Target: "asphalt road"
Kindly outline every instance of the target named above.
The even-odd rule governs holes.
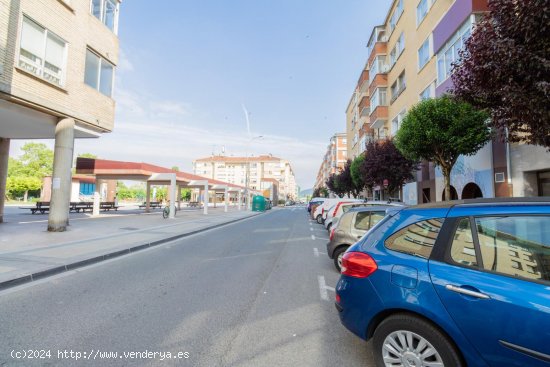
[[[196,235],[155,248],[0,293],[0,366],[58,365],[143,366],[373,366],[366,344],[346,330],[340,323],[333,302],[335,285],[339,277],[326,253],[327,234],[323,227],[308,220],[304,207],[279,209],[229,226]],[[22,356],[30,351],[39,359],[14,359],[11,355]],[[168,359],[167,351],[180,358]]]

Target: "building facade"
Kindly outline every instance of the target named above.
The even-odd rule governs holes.
[[[249,173],[249,187],[253,190],[270,190],[270,197],[273,201],[290,199],[296,200],[298,196],[298,188],[292,167],[290,161],[269,155],[262,155],[248,157],[214,156],[198,159],[193,161],[193,173],[196,175],[214,179],[242,186],[246,186],[247,182],[247,170]]]
[[[55,231],[63,230],[68,223],[68,210],[71,188],[71,169],[75,138],[97,138],[103,133],[112,131],[114,125],[115,103],[113,96],[115,68],[118,62],[119,42],[117,34],[120,1],[116,0],[0,0],[0,122],[0,207],[2,212],[10,139],[55,139],[55,152],[51,204],[48,225],[49,229]]]
[[[400,127],[403,119],[409,109],[421,100],[443,95],[452,87],[451,76],[452,65],[458,58],[465,41],[488,8],[486,0],[422,0],[416,1],[394,0],[383,24],[374,27],[368,42],[367,79],[363,78],[365,70],[361,71],[360,81],[354,89],[346,114],[347,137],[356,136],[359,141],[357,149],[354,140],[348,140],[348,151],[352,158],[364,151],[366,142],[394,136]],[[550,157],[544,148],[515,144],[508,145],[495,140],[490,142],[472,157],[460,157],[451,174],[452,199],[463,199],[479,197],[492,197],[549,195]],[[444,185],[442,172],[430,162],[423,162],[417,174],[416,181],[403,186],[402,199],[409,204],[423,203],[443,200]],[[368,118],[363,120],[360,105],[365,97],[369,103]],[[363,89],[360,82],[365,80],[368,85],[368,93],[360,94]],[[358,119],[362,125],[359,129],[353,125]],[[375,189],[375,197],[381,188]]]
[[[326,186],[325,183],[331,174],[337,173],[341,169],[343,169],[348,158],[348,133],[335,133],[330,139],[329,145],[328,145],[320,167],[317,176],[314,188],[320,188]]]

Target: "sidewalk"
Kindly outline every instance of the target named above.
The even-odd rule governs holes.
[[[47,222],[47,215],[32,215],[16,208],[7,211],[5,217],[6,223],[0,224],[0,290],[122,255],[206,230],[247,218],[259,214],[245,210],[239,211],[233,206],[226,214],[222,208],[209,208],[209,215],[204,215],[202,210],[192,209],[178,211],[175,219],[163,219],[160,210],[149,213],[125,207],[117,212],[107,212],[93,218],[90,214],[71,214],[69,231],[59,233],[46,232]]]

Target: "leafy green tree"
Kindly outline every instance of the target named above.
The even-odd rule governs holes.
[[[364,153],[362,153],[353,160],[350,167],[350,172],[354,187],[358,195],[365,187],[365,183],[361,173],[360,168],[364,161],[365,157]]]
[[[90,153],[81,153],[80,155],[79,153],[77,157],[88,158],[93,159],[97,159],[98,157],[97,155]]]
[[[6,190],[9,198],[14,198],[23,196],[26,203],[28,194],[30,192],[34,192],[38,194],[41,188],[42,184],[42,180],[38,177],[26,176],[16,176],[12,177],[8,177],[6,184]]]
[[[427,160],[440,167],[444,177],[445,185],[445,199],[449,201],[451,197],[450,182],[450,177],[452,169],[460,155],[473,155],[487,143],[492,136],[488,124],[488,114],[483,111],[477,110],[469,104],[458,100],[453,97],[445,95],[439,98],[425,100],[417,104],[407,113],[395,138],[395,144],[404,156],[414,161]]]
[[[51,175],[53,170],[53,164],[54,152],[42,143],[29,142],[22,146],[21,149],[23,153],[19,160],[22,165],[21,173],[25,176],[37,177],[41,179],[45,176]]]
[[[179,172],[180,170],[178,166],[173,166],[170,168],[174,171]]]
[[[181,199],[183,199],[185,201],[190,201],[191,197],[191,189],[183,189]]]

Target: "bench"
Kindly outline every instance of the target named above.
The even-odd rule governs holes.
[[[161,208],[162,206],[163,205],[159,202],[150,202],[149,205],[150,208]],[[144,204],[139,205],[139,208],[146,208],[146,202],[142,203]]]
[[[116,211],[117,211],[119,206],[117,206],[116,207],[115,202],[101,202],[100,205],[100,210],[108,211],[112,209],[113,209]]]
[[[50,202],[36,202],[36,206],[35,207],[27,208],[20,208],[30,210],[32,214],[36,214],[34,213],[39,212],[42,214],[43,214],[49,211],[50,206]]]
[[[93,202],[70,202],[69,212],[75,212],[79,213],[80,211],[84,212],[87,210],[92,211],[93,209]]]

